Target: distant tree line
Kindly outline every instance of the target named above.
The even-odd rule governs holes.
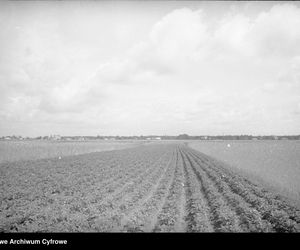
[[[288,135],[284,136],[268,135],[257,136],[249,135],[218,135],[214,136],[208,135],[202,136],[204,135],[198,136],[191,136],[187,134],[181,134],[176,136],[164,135],[150,135],[128,136],[100,136],[102,135],[94,136],[79,136],[67,137],[73,139],[84,138],[87,140],[99,139],[104,140],[144,140],[151,139],[158,140],[156,139],[165,140],[298,140],[300,139],[300,135]],[[64,136],[62,136],[63,140]]]
[[[184,140],[298,140],[300,139],[300,135],[286,135],[282,136],[272,135],[264,135],[260,136],[246,135],[226,135],[208,136],[210,135],[204,136],[190,136],[186,134],[181,134],[181,135],[174,137],[171,139]],[[163,135],[162,138],[163,140]]]
[[[263,135],[259,136],[247,135],[218,135],[214,136],[208,135],[195,136],[191,136],[187,134],[181,134],[176,136],[162,135],[164,136],[156,135],[149,135],[143,136],[145,135],[133,136],[104,136],[100,135],[94,136],[61,136],[57,135],[45,136],[40,136],[32,138],[19,136],[6,136],[0,137],[1,140],[22,140],[26,139],[45,140],[300,140],[300,135],[286,135],[282,136],[274,135]]]

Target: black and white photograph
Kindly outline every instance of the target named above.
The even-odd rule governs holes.
[[[300,2],[294,1],[117,1],[66,1],[0,1],[0,238],[1,245],[22,245],[26,244],[55,245],[67,244],[63,237],[35,240],[17,237],[18,233],[173,233],[300,233]],[[14,239],[1,240],[7,233]]]

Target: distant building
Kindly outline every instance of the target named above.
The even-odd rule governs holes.
[[[161,140],[161,137],[147,137],[146,140]]]
[[[61,140],[61,136],[59,135],[50,135],[49,138],[51,140]]]

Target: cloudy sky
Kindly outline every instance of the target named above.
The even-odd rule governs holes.
[[[33,136],[53,134],[70,135],[139,135],[144,134],[175,135],[186,132],[191,135],[242,134],[300,134],[300,2],[217,2],[159,1],[151,2],[83,1],[21,2],[0,2],[0,135],[16,135]]]

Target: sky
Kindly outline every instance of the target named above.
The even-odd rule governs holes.
[[[279,135],[300,134],[300,2],[291,2],[189,1],[14,1],[0,3],[0,136],[9,135],[35,136],[52,134],[69,135],[176,135],[184,133],[191,135],[219,135],[226,134]]]

